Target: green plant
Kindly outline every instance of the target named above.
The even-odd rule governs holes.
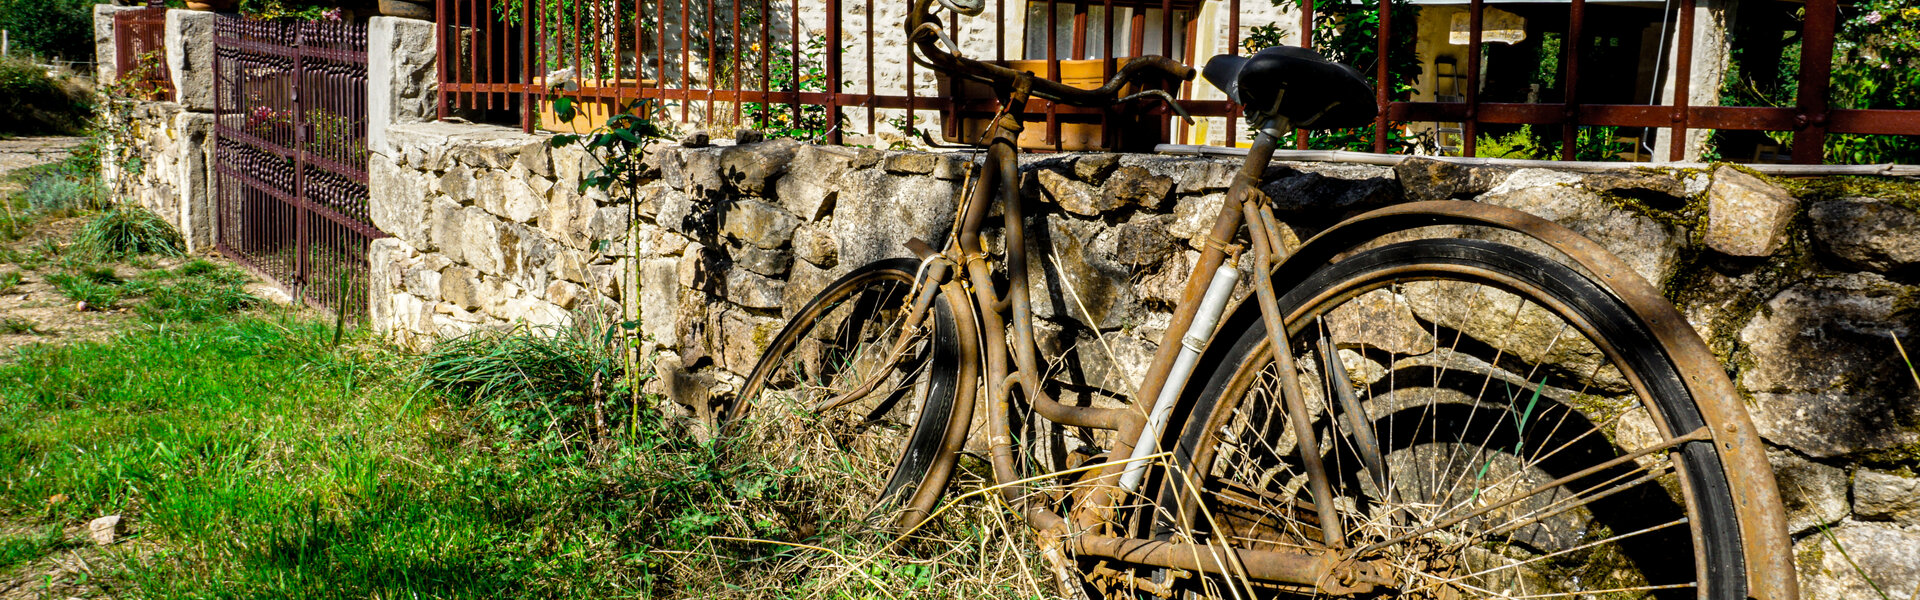
[[[178,231],[158,216],[142,208],[123,204],[96,216],[83,225],[76,235],[75,244],[84,251],[95,256],[115,258],[146,254],[181,255],[183,245]]]
[[[25,319],[10,317],[0,318],[0,334],[19,335],[35,334],[43,332],[34,322]],[[4,563],[4,559],[0,559],[0,563]],[[5,567],[1,564],[0,569]],[[5,551],[0,551],[1,555]]]
[[[70,300],[84,304],[87,309],[104,310],[110,308],[122,298],[122,290],[115,285],[102,282],[90,277],[68,273],[57,273],[48,277],[48,282],[52,284],[58,293]]]
[[[809,141],[820,141],[838,121],[837,115],[829,115],[825,106],[809,104],[766,104],[750,102],[743,104],[743,112],[753,129],[762,131],[769,137],[783,137]],[[825,91],[824,63],[822,59],[824,39],[812,36],[805,41],[797,55],[793,47],[786,45],[775,45],[769,50],[770,60],[766,66],[768,75],[763,89],[772,91],[815,92]],[[759,74],[755,72],[751,75],[757,79]],[[757,45],[753,50],[758,53]]]
[[[92,44],[93,12],[94,0],[0,0],[0,29],[8,30],[14,53],[25,51],[62,57],[67,59],[82,60],[92,56],[94,48]]]
[[[36,533],[30,533],[17,537],[9,536],[0,538],[0,572],[5,572],[13,566],[29,562],[59,551],[82,546],[78,541],[69,537],[57,526],[49,526]],[[14,322],[10,318],[7,323]]]
[[[146,298],[135,309],[142,319],[151,322],[203,322],[255,306],[260,299],[245,290],[246,276],[237,270],[196,258],[170,271],[157,271],[149,274],[151,281],[141,285],[128,286],[130,294],[136,292]]]
[[[18,271],[9,271],[5,273],[0,273],[0,294],[4,294],[9,292],[14,288],[20,285],[24,282],[24,277],[22,273]]]
[[[1829,86],[1831,108],[1920,110],[1920,8],[1910,0],[1869,0],[1840,7]],[[1732,106],[1793,107],[1797,102],[1802,47],[1800,35],[1781,37],[1779,32],[1765,27],[1743,27],[1732,32],[1731,59],[1721,88],[1721,104]],[[1913,136],[1846,134],[1828,134],[1822,148],[1825,163],[1920,163],[1920,140]],[[1793,131],[1771,131],[1764,134],[1783,148],[1793,144]],[[1805,9],[1795,5],[1790,19],[1805,24]],[[1714,145],[1725,144],[1729,134],[1716,133]]]
[[[329,0],[239,0],[238,9],[240,13],[254,19],[270,20],[341,21],[343,16],[339,3]]]
[[[51,77],[45,68],[26,60],[13,57],[0,57],[0,134],[77,134],[83,127],[90,108],[85,91],[72,83]]]
[[[69,213],[75,211],[92,209],[97,205],[101,195],[94,182],[62,175],[51,175],[36,178],[23,193],[29,206],[33,210],[51,213]]]
[[[493,426],[515,438],[564,445],[584,434],[593,439],[606,439],[610,431],[622,430],[622,414],[607,414],[606,402],[618,386],[638,386],[644,374],[628,373],[622,368],[624,349],[616,325],[601,326],[599,320],[584,317],[565,327],[519,325],[507,330],[482,330],[439,343],[425,358],[418,374],[426,386],[467,402]],[[634,423],[624,423],[625,429],[634,430]]]

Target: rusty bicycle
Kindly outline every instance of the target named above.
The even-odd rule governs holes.
[[[1067,594],[1114,597],[1690,598],[1792,600],[1797,593],[1780,499],[1757,435],[1717,358],[1669,302],[1619,258],[1567,228],[1520,211],[1468,201],[1414,202],[1361,213],[1290,247],[1259,184],[1285,131],[1360,126],[1376,118],[1373,91],[1358,73],[1302,48],[1270,48],[1246,57],[1215,57],[1203,73],[1258,124],[1254,142],[1223,202],[1134,401],[1123,409],[1064,403],[1054,397],[1036,345],[1016,143],[1030,98],[1088,107],[1175,99],[1138,83],[1191,80],[1195,70],[1163,57],[1131,58],[1099,89],[1076,88],[959,55],[936,10],[953,19],[980,14],[979,0],[915,0],[907,26],[917,62],[994,88],[1004,109],[992,123],[983,166],[961,199],[945,245],[911,242],[915,256],[861,266],[825,287],[775,337],[722,418],[749,419],[754,406],[779,396],[829,434],[826,451],[875,461],[888,475],[865,492],[871,522],[905,531],[933,515],[976,422],[983,423],[994,491],[1034,529]],[[1110,445],[1063,465],[1035,423],[1112,432]],[[1252,294],[1234,306],[1242,260],[1250,261]],[[997,253],[982,239],[995,208],[1002,219]]]

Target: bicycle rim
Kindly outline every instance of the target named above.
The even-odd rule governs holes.
[[[910,323],[913,302],[921,292],[913,287],[917,261],[901,259],[875,263],[857,270],[828,285],[777,334],[751,374],[726,426],[769,446],[791,466],[806,470],[824,520],[854,520],[879,528],[889,527],[906,501],[925,483],[941,452],[954,406],[959,349],[951,308],[936,294],[920,325]],[[858,400],[825,410],[815,410],[864,388],[869,388]]]
[[[1712,443],[1672,441],[1707,426],[1668,354],[1612,294],[1567,267],[1516,248],[1474,240],[1438,239],[1400,243],[1368,251],[1321,269],[1280,298],[1308,414],[1332,490],[1327,499],[1313,497],[1262,325],[1237,334],[1229,351],[1188,405],[1173,466],[1158,473],[1157,517],[1141,520],[1155,537],[1277,551],[1363,548],[1354,558],[1377,566],[1396,583],[1375,590],[1389,596],[1439,598],[1744,598],[1745,570],[1730,488]],[[1216,596],[1312,593],[1308,588],[1196,577],[1183,585],[1194,594]],[[1330,547],[1316,508],[1332,504],[1340,533]],[[1669,448],[1634,459],[1621,459],[1636,449]]]

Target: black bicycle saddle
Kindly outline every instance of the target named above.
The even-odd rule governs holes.
[[[1252,112],[1265,112],[1274,106],[1274,99],[1285,90],[1276,114],[1287,119],[1296,127],[1314,129],[1331,129],[1363,126],[1373,121],[1377,113],[1373,91],[1364,77],[1353,68],[1329,60],[1311,49],[1287,46],[1265,48],[1250,56],[1215,55],[1203,69],[1205,79]]]

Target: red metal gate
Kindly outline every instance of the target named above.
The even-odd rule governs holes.
[[[366,26],[354,23],[258,21],[222,15],[215,26],[217,247],[224,253],[279,283],[303,301],[337,309],[343,301],[349,313],[362,314],[366,307],[369,241],[386,236],[372,225],[368,212],[367,89]]]
[[[114,64],[116,76],[123,79],[130,78],[135,92],[153,100],[172,100],[173,89],[165,51],[165,27],[167,8],[161,4],[150,2],[147,7],[113,13],[115,56]]]

